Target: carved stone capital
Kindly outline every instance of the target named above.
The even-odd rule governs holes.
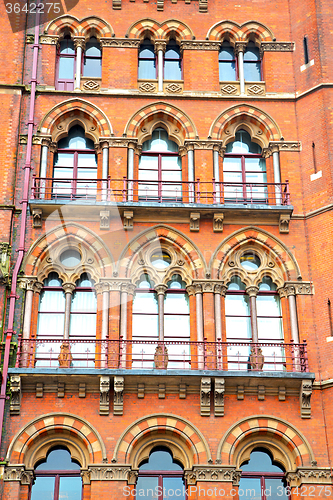
[[[289,282],[285,282],[285,288],[291,292],[288,294],[297,295],[312,295],[314,294],[313,283],[309,281],[287,281]]]
[[[34,478],[33,469],[26,469],[25,466],[20,464],[16,465],[10,465],[10,464],[5,467],[3,479],[5,481],[19,481],[23,485],[30,485]]]
[[[316,466],[307,468],[303,467],[298,467],[294,473],[294,471],[290,471],[286,473],[286,479],[290,487],[298,487],[304,484],[332,484],[331,472],[329,468],[318,468]]]
[[[226,293],[227,289],[227,286],[218,283],[214,285],[214,293],[219,294],[224,297]]]
[[[74,45],[75,49],[77,50],[78,47],[81,47],[83,51],[84,49],[85,51],[85,37],[80,37],[76,36],[78,37],[73,37]]]
[[[97,295],[99,294],[103,294],[104,292],[109,291],[109,283],[105,282],[97,282],[94,287]]]
[[[68,294],[66,293],[72,294],[75,289],[75,284],[71,283],[63,283],[62,287],[64,290],[66,294]]]
[[[116,415],[123,415],[123,404],[124,382],[124,377],[120,376],[115,376],[114,379],[114,399],[113,414]]]
[[[259,291],[259,288],[253,285],[246,287],[245,291],[249,296],[250,297],[256,297]]]
[[[296,293],[295,286],[292,284],[286,284],[285,287],[284,286],[286,296],[288,297],[292,295],[296,295]]]
[[[235,46],[234,51],[236,56],[238,56],[239,52],[243,52],[243,54],[245,50],[247,45],[247,42],[237,41],[239,42],[235,42]]]
[[[157,294],[158,295],[162,295],[164,296],[168,288],[166,285],[162,284],[159,284],[155,286],[155,290]]]
[[[165,40],[155,40],[154,47],[154,49],[156,53],[161,50],[162,50],[164,54],[166,49],[166,45],[167,45]]]

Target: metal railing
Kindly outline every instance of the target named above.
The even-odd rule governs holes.
[[[209,370],[244,371],[266,371],[309,372],[306,342],[301,344],[264,342],[260,343],[240,342],[199,342],[189,341],[127,340],[90,340],[77,338],[68,340],[60,339],[31,339],[23,340],[19,338],[16,362],[16,367],[31,368],[79,368],[142,369],[193,370],[204,369]]]
[[[243,204],[290,205],[289,183],[264,183],[218,182],[214,180],[201,182],[199,178],[192,182],[135,180],[126,178],[116,179],[66,179],[43,178],[34,176],[31,191],[31,198],[38,200],[86,200],[120,202],[142,202],[202,204],[206,205],[217,204]]]

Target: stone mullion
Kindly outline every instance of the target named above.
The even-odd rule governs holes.
[[[133,307],[134,293],[134,289],[131,289],[133,293],[129,293],[128,295],[127,312],[127,340],[132,341],[133,315]],[[132,365],[132,358],[133,346],[132,342],[130,342],[127,346],[128,351],[127,353],[127,357],[126,368],[131,369]]]
[[[226,287],[223,285],[215,285],[214,290],[214,298],[215,326],[215,336],[217,344],[217,368],[222,370],[223,369],[227,370],[227,353],[226,346],[221,343],[226,341],[225,311],[225,299]]]
[[[96,332],[96,340],[101,342],[97,342],[96,347],[96,367],[102,368],[106,368],[106,358],[107,352],[105,342],[107,338],[108,328],[108,287],[107,283],[96,283],[95,288],[97,297]]]
[[[256,299],[259,289],[255,286],[251,286],[246,288],[246,292],[250,298],[250,309],[252,337],[252,342],[254,343],[258,343],[258,333],[257,312]]]
[[[214,294],[212,290],[206,291],[203,287],[203,313],[204,333],[204,337],[205,343],[207,342],[205,349],[206,355],[206,364],[205,368],[210,369],[216,369],[216,358],[215,329],[214,306]]]
[[[120,283],[110,283],[109,302],[109,331],[108,354],[108,368],[118,368],[119,364],[119,348],[120,326],[120,302],[121,296],[120,287]]]
[[[70,328],[70,317],[71,307],[72,295],[75,289],[75,285],[71,283],[65,283],[64,282],[63,287],[65,294],[65,310],[64,327],[63,336],[64,340],[69,340]]]
[[[190,325],[190,342],[197,342],[196,327],[197,323],[196,314],[196,300],[195,296],[194,287],[190,285],[186,288],[189,298]],[[198,355],[197,348],[195,344],[191,346],[191,369],[195,370],[198,369],[197,363]]]

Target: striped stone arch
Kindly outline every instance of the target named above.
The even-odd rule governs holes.
[[[47,26],[44,33],[48,35],[58,35],[62,33],[66,28],[70,30],[73,36],[87,36],[93,29],[97,34],[98,36],[107,37],[113,36],[114,32],[111,26],[101,18],[94,16],[85,17],[81,21],[77,18],[73,16],[69,15],[63,15],[56,19],[51,21]]]
[[[213,279],[220,279],[223,274],[225,266],[229,256],[238,249],[247,245],[253,244],[261,246],[265,252],[270,254],[273,262],[277,265],[286,281],[301,278],[300,269],[296,260],[292,253],[284,243],[276,237],[264,230],[254,226],[250,226],[234,232],[225,239],[214,252],[209,264],[209,268]]]
[[[158,22],[153,19],[148,18],[136,22],[131,25],[127,31],[126,37],[143,39],[146,35],[148,31],[154,40],[159,39],[168,39],[172,33],[176,37],[178,41],[185,40],[191,40],[193,37],[193,32],[187,25],[180,21],[172,19],[161,23]]]
[[[210,28],[207,34],[207,39],[212,40],[222,40],[228,33],[232,41],[247,41],[252,35],[258,42],[267,41],[271,41],[274,39],[274,35],[271,30],[264,25],[260,23],[254,21],[250,21],[240,25],[232,21],[226,20],[217,23]]]
[[[207,441],[203,435],[190,421],[176,415],[162,413],[164,414],[152,414],[135,421],[127,427],[118,440],[116,445],[112,462],[131,464],[133,468],[137,468],[144,455],[147,455],[147,448],[151,450],[154,446],[167,445],[180,451],[179,456],[183,464],[184,468],[190,468],[195,464],[203,464],[212,463],[211,453]]]
[[[235,423],[224,435],[219,444],[217,452],[217,460],[221,463],[227,465],[236,465],[238,469],[242,462],[249,459],[251,451],[258,447],[264,447],[269,449],[273,456],[274,461],[280,462],[284,466],[287,471],[291,471],[301,466],[309,466],[314,460],[314,456],[309,443],[305,437],[291,424],[283,419],[265,415],[247,417]]]
[[[87,136],[97,143],[100,137],[108,137],[112,135],[112,126],[104,112],[95,105],[87,101],[81,99],[73,98],[55,105],[43,118],[38,128],[38,133],[44,135],[52,136],[52,141],[56,142],[61,138],[68,134],[69,128],[75,124],[80,123],[83,127]]]
[[[194,124],[190,118],[182,111],[178,108],[165,102],[158,102],[149,104],[138,111],[130,118],[125,128],[125,134],[130,138],[137,138],[141,143],[149,138],[155,126],[163,124],[167,127],[169,135],[172,139],[176,141],[178,145],[182,145],[185,140],[195,139],[198,135]]]
[[[48,449],[58,444],[68,445],[70,450],[74,448],[76,457],[80,460],[81,467],[86,468],[89,463],[101,463],[107,460],[106,449],[101,437],[97,430],[85,419],[76,415],[68,413],[51,413],[39,416],[24,426],[14,437],[8,449],[6,459],[10,465],[19,464],[23,464],[29,468],[34,468],[36,463]]]
[[[250,134],[253,141],[258,143],[262,147],[268,147],[269,141],[279,141],[282,135],[277,123],[267,113],[260,109],[250,105],[243,104],[233,106],[222,112],[212,124],[208,135],[213,139],[223,140],[223,144],[225,145],[234,140],[236,131],[240,128],[246,129]]]
[[[25,275],[34,276],[38,276],[45,265],[45,261],[50,255],[52,262],[53,249],[68,243],[68,246],[73,246],[73,243],[79,247],[83,247],[91,257],[94,262],[83,264],[84,268],[90,273],[95,281],[100,277],[111,277],[114,266],[114,261],[112,256],[102,239],[89,229],[79,224],[72,222],[66,222],[51,229],[41,236],[31,247],[26,255],[22,265]],[[54,264],[50,262],[50,268]]]
[[[185,264],[191,269],[193,279],[205,278],[206,266],[204,258],[197,246],[186,236],[172,227],[164,225],[159,225],[150,228],[142,232],[126,245],[119,259],[119,276],[122,277],[130,278],[133,264],[139,255],[144,255],[145,250],[149,244],[153,245],[158,241],[169,244],[178,249],[180,254],[186,258]]]

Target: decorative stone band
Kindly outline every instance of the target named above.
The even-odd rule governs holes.
[[[287,297],[290,295],[314,295],[314,287],[312,282],[308,281],[287,281],[289,282],[285,282],[284,287],[279,289],[278,291],[280,295],[280,297]]]
[[[7,465],[5,468],[3,478],[4,481],[19,481],[23,485],[30,485],[34,477],[34,473],[33,469],[26,469],[24,464],[19,464],[17,465]]]
[[[306,468],[300,467],[296,469],[296,472],[287,472],[286,477],[288,483],[291,487],[295,487],[300,486],[304,484],[332,484],[331,472],[329,468],[319,468],[315,467],[311,468]]]
[[[131,48],[138,48],[140,45],[140,41],[139,39],[117,38],[100,38],[100,41],[101,47],[110,47]]]
[[[56,45],[59,39],[59,35],[40,35],[39,40],[40,43],[43,44]]]
[[[201,41],[200,40],[192,41],[185,40],[181,42],[181,49],[200,50],[219,50],[221,46],[221,43],[217,41],[205,41],[207,40]]]
[[[185,477],[188,484],[194,484],[198,481],[204,481],[209,482],[213,481],[220,482],[232,482],[235,486],[239,484],[239,482],[241,475],[241,471],[237,470],[235,466],[222,466],[224,467],[218,465],[214,466],[209,465],[205,466],[198,466],[193,466],[192,470],[185,471]]]
[[[101,278],[99,283],[103,283],[104,288],[102,289],[107,290],[106,285],[108,286],[109,291],[121,291],[126,292],[130,294],[134,294],[136,287],[136,285],[132,284],[130,280],[128,279],[119,279],[121,278],[115,279],[105,278]]]
[[[120,464],[114,465],[96,464],[88,465],[88,469],[85,473],[86,476],[89,476],[89,481],[126,481],[130,484],[134,484],[131,482],[137,478],[138,472],[133,470],[130,465],[124,465]]]
[[[279,141],[271,141],[269,144],[270,149],[275,150],[272,148],[278,148],[279,151],[292,151],[297,152],[301,151],[301,142],[299,141],[286,141],[283,140]]]
[[[276,42],[266,41],[268,42],[262,41],[260,47],[263,52],[267,51],[271,51],[278,52],[276,51],[283,52],[290,52],[294,51],[295,47],[295,43],[293,42]]]
[[[115,147],[126,148],[130,147],[135,148],[137,145],[137,139],[135,138],[127,139],[129,138],[117,137],[100,137],[99,141],[102,146],[105,142],[109,148]]]
[[[219,281],[209,280],[203,280],[201,281],[193,280],[192,284],[186,287],[189,294],[203,293],[207,292],[212,293],[219,293],[223,295],[224,295],[227,288],[224,286],[223,282]]]

